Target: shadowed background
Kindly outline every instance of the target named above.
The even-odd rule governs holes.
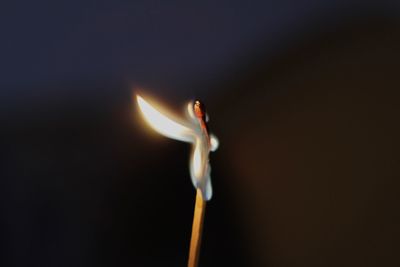
[[[200,266],[397,266],[400,236],[399,191],[398,121],[400,38],[399,4],[390,1],[372,4],[340,3],[333,1],[292,1],[247,3],[236,1],[196,4],[149,1],[132,3],[120,1],[96,3],[81,1],[58,2],[40,1],[5,5],[1,12],[1,85],[0,266],[186,266],[195,195],[188,174],[188,145],[153,134],[142,122],[133,99],[135,92],[146,91],[179,113],[188,99],[199,97],[205,101],[211,117],[210,126],[221,142],[219,150],[211,155],[214,196],[207,206]]]

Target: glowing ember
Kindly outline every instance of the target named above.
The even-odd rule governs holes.
[[[217,149],[219,143],[216,137],[208,132],[206,121],[207,117],[204,107],[198,100],[193,103],[189,103],[187,111],[188,115],[186,120],[181,120],[173,119],[169,116],[165,115],[138,95],[137,96],[137,101],[140,109],[147,123],[155,130],[161,134],[170,138],[191,143],[192,145],[192,151],[190,161],[190,172],[193,185],[197,188],[201,190],[203,198],[206,200],[210,200],[212,196],[212,190],[210,174],[211,169],[209,162],[209,152]]]

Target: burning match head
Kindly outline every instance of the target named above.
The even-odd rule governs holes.
[[[207,136],[207,139],[209,139],[209,128],[207,123],[208,121],[208,117],[204,103],[199,100],[195,100],[193,103],[193,112],[195,117],[199,123],[204,132]]]
[[[201,119],[205,117],[206,115],[206,109],[204,103],[203,103],[199,100],[195,100],[193,106],[194,112],[197,118]]]

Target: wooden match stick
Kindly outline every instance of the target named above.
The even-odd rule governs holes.
[[[193,221],[191,238],[190,249],[189,254],[188,267],[197,267],[199,260],[201,243],[203,223],[204,219],[206,203],[204,200],[200,189],[197,189],[196,199],[195,206]]]

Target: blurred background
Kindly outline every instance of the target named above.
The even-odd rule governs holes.
[[[189,146],[157,135],[144,125],[133,98],[136,92],[144,92],[179,113],[189,99],[200,98],[206,103],[211,120],[210,128],[220,139],[220,149],[211,155],[214,196],[207,206],[201,255],[200,266],[400,266],[400,181],[399,135],[400,5],[399,1],[202,1],[198,3],[183,1],[11,1],[0,4],[0,137],[0,266],[186,266],[195,196],[188,172]]]

